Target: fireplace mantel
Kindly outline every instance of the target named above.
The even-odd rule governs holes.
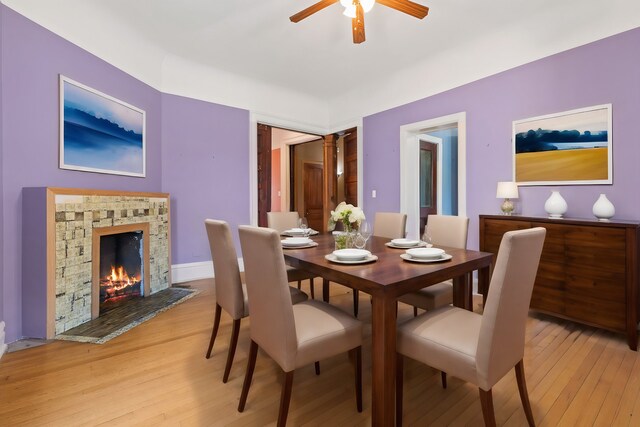
[[[23,220],[22,227],[22,282],[23,330],[25,336],[37,338],[49,338],[91,319],[92,234],[94,229],[142,223],[148,223],[151,268],[149,282],[152,294],[170,286],[171,281],[170,232],[170,197],[168,193],[159,193],[48,187],[23,188],[22,197]]]

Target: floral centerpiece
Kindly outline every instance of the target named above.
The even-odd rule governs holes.
[[[361,223],[365,218],[364,212],[360,208],[344,202],[341,202],[336,208],[330,212],[330,216],[328,226],[329,231],[334,230],[337,223],[342,223],[344,234],[336,236],[336,249],[342,249],[347,247],[350,236],[353,232],[358,230]]]

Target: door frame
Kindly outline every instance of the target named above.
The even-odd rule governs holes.
[[[419,188],[419,139],[427,129],[455,124],[458,128],[458,215],[466,217],[466,111],[436,118],[404,125],[400,127],[400,210],[407,214],[407,238],[419,238],[420,215]]]
[[[356,127],[357,131],[358,173],[358,205],[362,208],[363,200],[363,156],[362,152],[363,142],[362,136],[363,132],[362,118],[341,124],[336,127],[328,128],[281,118],[254,112],[250,112],[249,127],[249,196],[250,198],[249,209],[250,224],[256,226],[258,222],[258,211],[257,164],[257,127],[259,123],[305,133],[325,135]],[[285,178],[288,182],[289,177],[288,172]],[[288,159],[288,147],[286,151]]]

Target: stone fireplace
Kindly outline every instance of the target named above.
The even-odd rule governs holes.
[[[50,338],[99,316],[101,293],[111,295],[106,305],[132,297],[143,297],[170,287],[170,230],[169,195],[165,193],[139,193],[120,191],[55,188],[23,188],[23,329],[28,336]],[[125,260],[137,253],[137,260]],[[110,287],[106,283],[108,275],[112,283]],[[125,286],[128,282],[134,286]]]

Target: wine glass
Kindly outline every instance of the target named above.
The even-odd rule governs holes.
[[[366,220],[362,220],[360,225],[359,228],[359,233],[363,238],[365,242],[366,243],[371,236],[373,231],[371,226]]]
[[[305,236],[309,236],[308,235],[310,231],[308,227],[308,222],[306,218],[307,217],[302,217],[298,219],[298,228],[300,228]]]
[[[422,237],[422,242],[423,240],[426,244],[426,248],[427,246],[429,248],[433,246],[432,239],[431,235],[427,229],[425,227],[425,231]]]

